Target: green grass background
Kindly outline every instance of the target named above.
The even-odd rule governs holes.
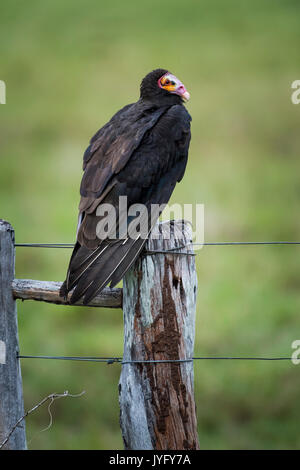
[[[3,0],[0,14],[0,77],[7,85],[7,104],[0,107],[1,155],[0,192],[1,216],[15,227],[17,242],[73,242],[76,224],[82,156],[90,137],[122,106],[137,99],[140,79],[155,67],[166,67],[182,80],[192,95],[187,108],[193,117],[189,164],[184,179],[174,191],[171,203],[205,203],[205,241],[299,240],[300,107],[291,103],[291,83],[299,78],[300,6],[298,0],[192,0],[167,2],[76,0],[27,1]],[[196,256],[199,279],[195,355],[291,355],[291,342],[300,337],[299,248],[286,246],[249,247],[206,247]],[[195,363],[195,391],[201,448],[206,449],[295,449],[300,447],[299,421],[300,417],[300,368],[288,362],[204,361]],[[82,398],[57,400],[52,406],[54,425],[46,432],[39,432],[48,425],[47,407],[40,409],[27,419],[27,435],[30,449],[122,449],[117,389],[120,365],[30,360],[22,360],[22,370],[26,410],[50,393],[68,390],[72,393],[87,392]],[[57,306],[44,303],[18,303],[20,344],[22,354],[122,356],[122,311]],[[46,280],[63,280],[71,251],[17,248],[16,277]]]

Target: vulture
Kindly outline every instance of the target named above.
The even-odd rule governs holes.
[[[162,207],[168,203],[175,186],[183,177],[187,162],[189,145],[191,137],[190,127],[191,117],[182,103],[191,97],[185,87],[177,77],[165,69],[156,69],[145,76],[141,83],[139,100],[122,108],[92,137],[83,157],[83,175],[80,188],[79,214],[76,241],[69,264],[66,277],[60,291],[61,296],[67,298],[69,292],[73,290],[69,300],[72,305],[82,298],[82,303],[87,304],[107,286],[114,287],[122,278],[141,252],[153,225],[159,217],[161,210],[150,217],[152,205]],[[146,208],[146,217],[140,217],[136,228],[144,229],[145,236],[129,234],[130,224],[136,222],[139,212],[132,216],[129,209],[137,204]],[[120,205],[121,196],[127,203],[127,207]],[[108,212],[115,217],[108,219]]]

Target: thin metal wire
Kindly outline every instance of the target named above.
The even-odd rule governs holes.
[[[77,361],[90,362],[100,362],[110,364],[116,363],[125,364],[140,364],[144,363],[148,364],[153,363],[179,363],[192,362],[198,360],[232,360],[273,361],[292,360],[292,357],[248,357],[228,356],[230,357],[222,356],[205,356],[195,357],[184,359],[150,360],[125,360],[121,357],[113,357],[77,356],[45,356],[23,355],[18,354],[17,357],[19,359],[42,359],[65,360]]]
[[[64,243],[15,243],[14,246],[17,247],[23,247],[42,248],[73,248],[74,246],[74,244]]]
[[[231,246],[238,245],[300,245],[300,241],[247,241],[245,242],[206,242],[202,244],[203,243],[195,243],[191,244],[194,246],[198,245],[211,246],[215,246],[220,245],[218,246],[228,245],[226,246],[233,245]]]
[[[198,253],[188,252],[184,252],[180,251],[180,252],[172,250],[150,250],[152,251],[145,250],[142,254],[141,252],[141,256],[145,256],[161,254],[176,254],[181,255],[196,256],[197,254]],[[180,250],[180,247],[179,248]]]
[[[120,362],[122,361],[122,357],[115,357],[111,358],[109,357],[105,357],[83,356],[85,357],[77,356],[48,356],[20,355],[18,353],[17,358],[20,359],[44,359],[65,360],[77,361],[90,362],[105,362],[109,364],[116,362]]]
[[[191,243],[181,246],[176,247],[172,249],[166,250],[147,250],[142,253],[142,256],[145,256],[159,254],[174,254],[181,255],[196,256],[197,253],[178,251],[174,250],[180,250],[189,246],[235,246],[268,245],[300,245],[300,241],[255,241],[253,242],[213,242],[195,243]],[[66,248],[73,248],[75,244],[61,243],[19,243],[15,243],[15,247],[46,248],[59,248],[57,249]]]
[[[194,357],[189,359],[167,360],[141,360],[123,361],[123,357],[98,357],[88,356],[84,357],[76,356],[44,356],[22,355],[17,355],[18,359],[28,358],[33,359],[45,359],[68,360],[90,362],[101,362],[109,364],[117,363],[126,364],[153,363],[174,363],[191,362],[197,360],[247,360],[270,361],[291,360],[291,357],[220,357]],[[300,245],[300,242],[296,241],[260,241],[256,242],[218,242],[192,243],[166,250],[153,250],[145,251],[142,255],[167,254],[182,254],[195,256],[195,253],[176,251],[175,250],[182,249],[188,246],[219,246],[252,245]],[[15,247],[28,247],[51,248],[73,248],[75,244],[59,243],[54,244],[46,243],[25,243],[17,244],[16,242]]]

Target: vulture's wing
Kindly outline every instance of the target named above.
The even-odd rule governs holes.
[[[128,209],[134,203],[144,204],[149,210],[148,215],[143,221],[147,235],[151,230],[150,218],[151,214],[151,204],[166,204],[169,199],[176,184],[183,176],[186,164],[190,137],[190,116],[183,106],[176,105],[147,113],[142,112],[138,120],[135,105],[130,105],[122,110],[121,115],[113,122],[114,118],[96,134],[84,156],[84,173],[81,186],[80,214],[77,241],[70,262],[66,280],[60,294],[65,295],[75,287],[69,302],[74,303],[84,295],[84,303],[87,303],[108,284],[115,285],[119,282],[141,251],[146,239],[138,236],[134,238],[118,238],[123,223],[127,225],[134,220],[134,216],[128,215],[127,211],[119,207],[119,196],[127,196]],[[116,216],[116,223],[104,237],[97,237],[97,227],[104,217],[98,214],[104,204],[109,204],[115,208]],[[159,216],[159,211],[152,223],[152,227]]]

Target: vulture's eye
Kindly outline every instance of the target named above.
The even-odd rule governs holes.
[[[172,88],[176,86],[176,81],[170,76],[163,76],[160,81],[160,86],[168,91],[172,91],[174,89]]]

